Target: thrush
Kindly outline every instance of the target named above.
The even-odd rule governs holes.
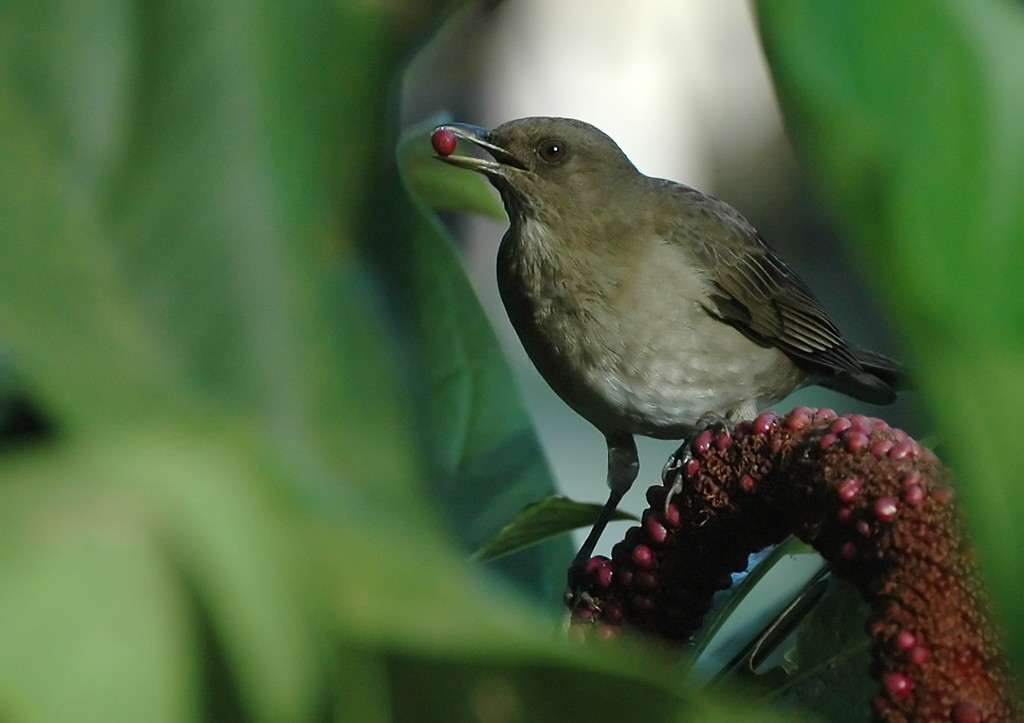
[[[603,529],[639,472],[634,435],[682,440],[709,420],[732,422],[754,418],[760,409],[807,385],[818,384],[872,404],[892,403],[906,375],[899,362],[849,344],[810,290],[733,207],[686,185],[642,174],[609,136],[585,122],[562,118],[533,117],[514,120],[490,130],[457,122],[436,127],[431,139],[441,161],[483,174],[498,190],[510,221],[497,254],[497,284],[508,316],[533,365],[560,398],[604,435],[607,444],[609,497],[596,524],[569,568],[570,588],[591,554]],[[453,154],[460,138],[488,151],[492,159]]]

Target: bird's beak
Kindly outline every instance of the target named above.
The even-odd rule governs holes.
[[[459,123],[451,123],[438,126],[433,131],[447,130],[453,133],[457,138],[469,141],[488,152],[495,160],[491,160],[459,155],[435,156],[440,160],[455,166],[475,171],[490,176],[503,176],[505,170],[509,167],[526,170],[526,165],[507,150],[490,141],[491,132],[481,127]]]

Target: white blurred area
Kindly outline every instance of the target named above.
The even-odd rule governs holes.
[[[669,0],[642,0],[629,4],[607,0],[592,0],[584,4],[567,0],[511,0],[502,6],[494,30],[480,96],[487,126],[529,115],[553,115],[579,118],[598,126],[616,140],[642,173],[682,180],[696,187],[705,186],[712,172],[706,147],[724,137],[755,150],[778,133],[781,125],[749,5],[743,0],[722,0],[714,2],[673,2]]]
[[[537,115],[568,116],[588,121],[611,135],[644,174],[672,178],[714,194],[715,160],[724,153],[741,163],[780,136],[781,124],[750,8],[744,0],[705,2],[641,1],[628,4],[602,0],[584,3],[561,0],[507,0],[489,18],[482,38],[480,25],[469,20],[443,42],[457,45],[474,32],[482,50],[478,71],[460,75],[475,87],[461,89],[476,99],[479,117],[457,119],[491,128],[509,119]],[[500,303],[495,280],[495,253],[505,225],[474,217],[464,227],[464,249],[471,280],[503,342],[560,489],[575,500],[601,502],[605,499],[606,452],[603,436],[569,409],[550,390],[525,355]],[[658,483],[661,467],[678,443],[638,438],[641,460],[641,475],[621,507],[638,515],[645,505],[644,495],[648,486]],[[607,554],[613,541],[620,539],[630,522],[610,525],[597,552]]]

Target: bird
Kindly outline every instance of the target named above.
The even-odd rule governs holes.
[[[907,384],[908,370],[890,357],[850,345],[813,293],[737,210],[725,202],[679,182],[643,175],[609,135],[581,120],[552,117],[526,117],[488,129],[460,122],[436,126],[430,138],[440,161],[484,175],[498,191],[510,221],[497,252],[497,284],[507,315],[530,360],[553,391],[604,436],[607,449],[607,502],[568,569],[569,589],[582,584],[580,577],[606,525],[640,471],[635,436],[681,440],[714,423],[735,424],[802,387],[817,384],[871,404],[890,404]],[[454,153],[461,139],[489,153],[490,159]]]

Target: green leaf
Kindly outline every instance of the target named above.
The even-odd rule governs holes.
[[[1024,300],[1019,287],[1024,274],[1024,209],[1018,190],[1024,186],[1024,9],[1020,4],[955,0],[933,3],[808,3],[785,1],[759,3],[762,35],[794,141],[819,178],[823,196],[830,199],[847,228],[863,263],[886,296],[895,322],[899,322],[923,393],[958,479],[970,537],[978,549],[980,566],[1009,636],[1009,649],[1018,667],[1024,667],[1024,616],[1019,615],[1019,602],[1024,595],[1024,545],[1019,544],[1024,501],[1021,495],[1016,420],[1024,406]]]
[[[188,601],[175,581],[176,575],[158,539],[153,538],[144,521],[123,515],[132,509],[125,497],[81,483],[93,470],[76,470],[70,465],[84,461],[79,454],[67,454],[42,460],[24,458],[0,467],[0,571],[0,639],[0,716],[12,720],[123,720],[178,721],[198,718],[199,688],[192,658],[197,647],[197,632],[187,619]]]
[[[877,694],[878,684],[870,675],[870,640],[864,631],[870,608],[853,585],[831,576],[825,593],[799,627],[794,660],[797,667],[793,678],[784,688],[773,691],[772,696],[796,702],[823,714],[830,721],[862,722],[868,702]]]
[[[602,504],[580,503],[562,496],[552,496],[524,507],[510,523],[484,544],[473,556],[475,560],[484,561],[495,559],[533,545],[560,534],[593,525],[603,508]],[[636,516],[617,509],[611,520],[637,520]]]

